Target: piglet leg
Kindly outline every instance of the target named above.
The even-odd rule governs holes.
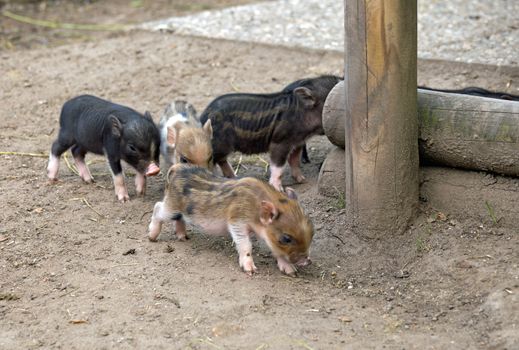
[[[303,183],[306,180],[302,173],[300,166],[300,162],[301,156],[303,150],[303,146],[299,146],[294,149],[289,155],[288,160],[289,165],[291,169],[291,174],[295,181],[299,183]]]
[[[130,200],[125,184],[124,175],[120,161],[120,159],[115,156],[115,152],[113,150],[110,152],[106,151],[114,183],[114,187],[115,193],[117,197],[120,202],[125,202]]]
[[[118,175],[114,175],[113,177],[115,193],[117,197],[120,202],[124,202],[129,201],[129,197],[126,186],[125,185],[124,177],[123,173],[119,173]]]
[[[286,144],[281,143],[272,143],[269,148],[270,160],[270,169],[271,173],[270,177],[269,182],[277,191],[283,192],[282,181],[281,179],[284,171],[284,166],[287,162],[287,158],[291,149],[291,146]]]
[[[143,195],[145,194],[146,184],[146,178],[144,174],[138,173],[137,173],[135,177],[135,181],[136,193],[139,195]]]
[[[59,168],[59,161],[60,163],[59,157],[56,156],[51,153],[50,152],[49,159],[47,168],[47,172],[48,178],[52,181],[57,181]]]
[[[93,178],[85,162],[85,157],[86,151],[85,151],[76,145],[72,147],[71,151],[74,158],[75,164],[77,168],[80,177],[87,183],[91,183],[93,182]]]
[[[185,221],[181,218],[177,220],[175,220],[175,232],[176,236],[179,241],[186,241],[188,238],[186,230],[186,226]]]
[[[164,202],[157,202],[154,207],[152,216],[151,221],[148,227],[148,237],[150,241],[156,241],[161,231],[162,223],[166,220],[167,214],[164,209]]]
[[[74,145],[75,141],[73,135],[67,130],[61,127],[58,137],[58,139],[54,141],[52,145],[47,168],[47,172],[48,178],[52,181],[56,181],[58,177],[59,166],[60,160],[60,156],[68,149]]]
[[[275,189],[281,192],[283,192],[282,182],[281,178],[283,174],[284,166],[277,166],[271,163],[271,173],[270,177],[269,182]]]
[[[218,164],[220,167],[224,176],[228,178],[233,178],[236,176],[232,167],[228,161],[226,160],[218,162]]]
[[[285,258],[278,257],[277,259],[278,267],[280,271],[286,273],[286,274],[294,277],[295,276],[297,271],[293,264],[292,264],[284,259]]]
[[[239,256],[239,263],[241,268],[250,276],[257,271],[257,269],[254,263],[252,256],[252,244],[250,239],[249,232],[247,225],[240,223],[233,223],[228,225],[228,229],[236,246]]]

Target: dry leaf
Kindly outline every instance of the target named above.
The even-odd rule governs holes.
[[[342,316],[338,317],[339,321],[344,322],[342,323],[347,323],[352,322],[352,319],[351,319],[346,316]]]
[[[445,221],[447,220],[447,216],[443,213],[442,212],[438,212],[437,215],[437,219],[441,221]]]
[[[77,319],[72,319],[74,320],[70,320],[69,323],[74,324],[79,324],[88,323],[88,321],[87,320]]]

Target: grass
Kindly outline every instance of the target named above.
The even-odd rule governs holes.
[[[346,203],[345,194],[337,188],[335,186],[335,189],[337,193],[337,195],[335,203],[335,207],[338,209],[345,209],[346,207]]]
[[[416,248],[419,253],[423,253],[429,251],[430,249],[430,248],[424,237],[420,236],[416,238]]]
[[[424,234],[420,234],[416,239],[415,243],[417,252],[422,253],[426,252],[430,250],[430,247],[427,241],[427,238],[431,236],[431,226],[432,225],[428,224],[425,227],[425,232]]]
[[[485,201],[485,205],[488,213],[494,225],[497,225],[499,220],[497,218],[495,214],[495,211],[491,204],[487,201]]]

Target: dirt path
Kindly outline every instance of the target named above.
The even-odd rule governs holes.
[[[315,186],[318,168],[331,144],[319,137],[310,144],[311,163],[302,168],[310,183],[295,187],[317,230],[311,255],[315,263],[301,272],[298,278],[281,276],[267,248],[255,242],[255,260],[260,272],[251,279],[240,271],[232,241],[194,233],[189,242],[176,242],[166,230],[158,243],[148,243],[145,233],[153,203],[162,197],[163,179],[151,178],[145,198],[135,198],[132,178],[128,178],[131,201],[123,205],[116,201],[106,163],[101,157],[88,157],[97,185],[86,185],[62,163],[59,183],[48,186],[45,175],[46,158],[0,155],[0,349],[38,348],[88,349],[95,348],[293,349],[436,349],[513,348],[518,344],[519,240],[517,232],[488,226],[490,221],[474,222],[461,217],[447,217],[422,203],[420,218],[406,235],[376,242],[364,240],[344,230],[342,201],[318,196]],[[186,98],[200,110],[217,95],[234,91],[267,92],[277,90],[294,79],[325,73],[342,74],[342,57],[337,54],[159,34],[135,32],[120,36],[62,46],[0,53],[0,71],[3,75],[0,98],[0,150],[47,154],[56,135],[61,104],[69,98],[87,92],[142,110],[150,110],[156,121],[166,104],[175,98]],[[420,61],[419,83],[440,87],[475,85],[496,89],[519,79],[519,69]],[[255,157],[245,159],[245,174],[265,177],[261,162]],[[135,254],[122,255],[134,248]]]

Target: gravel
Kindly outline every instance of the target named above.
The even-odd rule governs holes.
[[[343,27],[343,0],[282,0],[262,2],[250,5],[232,7],[221,10],[206,11],[183,17],[173,17],[140,25],[143,29],[169,31],[181,34],[290,46],[339,51],[343,51],[344,32]],[[498,65],[519,65],[519,0],[449,0],[419,0],[418,5],[418,56],[422,58],[437,59]]]

